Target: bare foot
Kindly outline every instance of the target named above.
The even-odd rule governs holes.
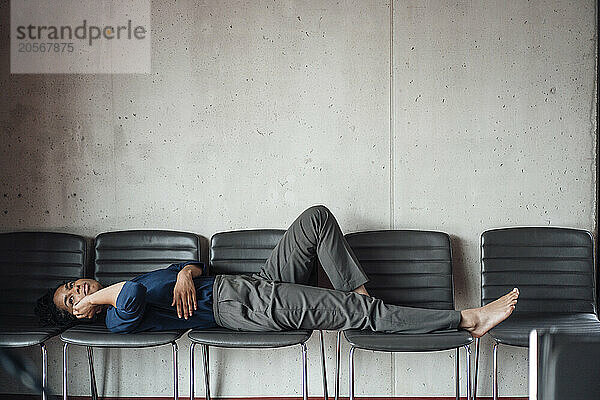
[[[461,311],[461,321],[459,327],[469,331],[473,337],[477,338],[482,336],[509,316],[515,308],[519,294],[519,290],[515,287],[512,291],[496,300],[482,307],[471,309]]]
[[[359,287],[353,290],[353,292],[368,296],[370,297],[370,296],[366,290],[364,284]]]

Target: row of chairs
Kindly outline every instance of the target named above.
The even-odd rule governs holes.
[[[63,397],[67,399],[68,346],[85,346],[88,351],[92,397],[97,398],[93,366],[93,347],[141,348],[171,344],[173,350],[174,398],[178,399],[177,362],[177,341],[185,331],[155,332],[122,335],[109,332],[103,325],[79,325],[62,332],[52,328],[39,328],[32,314],[35,300],[48,288],[55,287],[63,281],[89,276],[107,285],[174,263],[193,259],[207,262],[209,274],[237,274],[258,272],[283,234],[285,230],[262,229],[224,232],[213,235],[208,249],[197,235],[185,232],[149,230],[109,232],[100,234],[90,243],[83,237],[64,233],[22,232],[0,234],[0,285],[5,294],[0,303],[0,347],[40,346],[43,360],[42,376],[45,384],[47,364],[45,341],[58,334],[63,342]],[[561,228],[508,228],[487,231],[481,235],[482,275],[482,306],[516,286],[522,289],[517,311],[506,321],[490,332],[494,340],[494,398],[497,398],[497,351],[500,344],[526,347],[530,329],[559,325],[568,330],[600,335],[600,322],[596,315],[596,293],[593,242],[590,232]],[[417,307],[454,309],[451,243],[447,233],[410,230],[382,230],[347,234],[346,238],[370,279],[366,286],[371,295],[390,303]],[[418,352],[456,350],[456,398],[460,397],[459,376],[459,349],[466,350],[467,398],[476,397],[479,344],[476,340],[475,378],[473,387],[470,368],[471,336],[463,331],[438,332],[424,335],[391,334],[357,330],[342,332],[349,344],[349,398],[354,399],[354,354],[357,349],[390,352]],[[195,378],[194,373],[195,348],[199,345],[202,350],[206,400],[210,399],[209,355],[211,347],[240,348],[272,348],[300,345],[302,352],[302,398],[307,399],[307,341],[312,331],[262,332],[241,332],[218,328],[190,331],[190,386],[193,399]],[[339,399],[339,381],[341,332],[337,332],[335,398]],[[320,331],[324,396],[327,397],[323,335]]]

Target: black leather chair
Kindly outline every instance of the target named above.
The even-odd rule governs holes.
[[[530,335],[529,350],[530,357],[529,400],[587,400],[600,398],[600,369],[597,364],[600,357],[600,336],[562,332],[558,329],[553,329],[533,330]]]
[[[199,237],[192,233],[158,230],[132,230],[128,231],[109,232],[100,234],[95,238],[94,278],[105,286],[133,278],[138,275],[168,266],[173,263],[194,260],[204,261]],[[63,368],[63,397],[67,399],[68,345],[86,346],[88,352],[92,389],[92,398],[97,399],[97,393],[93,369],[93,347],[114,348],[144,348],[171,344],[173,355],[173,376],[174,398],[178,400],[178,374],[177,355],[178,349],[176,341],[186,331],[145,332],[133,334],[118,334],[110,332],[105,326],[104,322],[92,325],[84,324],[76,326],[62,333],[64,363]]]
[[[196,344],[202,347],[206,400],[210,400],[209,357],[209,346],[228,348],[277,348],[295,345],[300,345],[302,350],[302,366],[303,370],[302,383],[303,399],[307,400],[307,353],[306,342],[313,332],[309,330],[301,330],[277,332],[253,332],[235,331],[220,327],[190,331],[188,335],[191,341],[190,352],[190,398],[194,399],[194,353]],[[224,232],[214,234],[211,241],[209,271],[211,275],[224,274],[251,274],[259,271],[286,230],[272,229],[258,229]],[[323,333],[320,331],[324,392],[327,393],[324,365]],[[316,284],[316,269],[311,279],[311,284]]]
[[[489,230],[481,234],[481,304],[484,305],[505,294],[515,287],[519,288],[520,294],[516,309],[510,317],[489,332],[494,341],[493,354],[493,398],[498,399],[498,348],[500,344],[522,347],[528,347],[530,330],[547,328],[555,326],[566,332],[577,332],[589,335],[600,335],[600,323],[596,314],[595,275],[593,238],[589,232],[576,229],[540,227],[521,227]],[[479,340],[476,340],[475,396],[477,383],[479,350]]]
[[[0,234],[0,289],[3,293],[0,297],[0,347],[17,347],[40,346],[42,355],[42,382],[45,387],[47,383],[47,354],[45,341],[63,331],[54,327],[41,327],[33,311],[38,298],[48,290],[58,287],[64,281],[78,279],[84,277],[87,254],[86,242],[83,237],[65,233],[45,232],[15,232]],[[45,399],[44,393],[41,398]]]
[[[409,230],[382,230],[352,233],[345,236],[370,280],[365,286],[370,295],[391,304],[424,308],[445,309],[454,310],[454,295],[450,238],[447,234],[440,232]],[[343,334],[351,346],[349,353],[349,388],[350,400],[354,400],[354,355],[355,349],[389,352],[429,352],[456,349],[456,399],[460,398],[459,371],[459,351],[462,346],[466,349],[467,387],[467,398],[470,398],[470,346],[473,337],[467,332],[462,330],[442,331],[426,334],[395,334],[376,332],[365,330],[345,330]],[[339,335],[338,337],[336,371],[336,381],[339,376]],[[336,389],[336,399],[340,395]]]

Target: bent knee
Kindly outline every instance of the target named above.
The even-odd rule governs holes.
[[[317,214],[318,215],[327,215],[331,213],[331,211],[324,205],[320,204],[318,205],[314,205],[306,209],[303,213],[304,214],[313,215]]]

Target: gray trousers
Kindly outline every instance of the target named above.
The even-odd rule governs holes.
[[[292,223],[260,271],[251,275],[217,275],[213,287],[213,311],[217,325],[234,330],[253,331],[276,331],[301,329],[322,330],[368,329],[380,332],[425,333],[438,330],[457,329],[461,318],[459,311],[416,308],[386,304],[382,300],[352,292],[356,288],[369,281],[352,250],[344,237],[334,216],[325,206],[317,205],[308,208]],[[308,280],[316,267],[316,256],[336,290],[316,287],[308,285]]]

